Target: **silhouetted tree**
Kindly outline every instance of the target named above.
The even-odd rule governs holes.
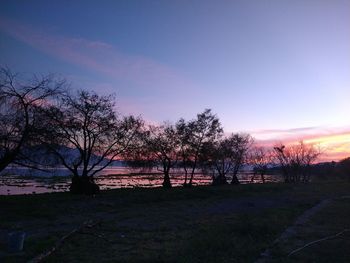
[[[176,130],[178,135],[179,143],[179,157],[181,161],[181,165],[184,170],[185,173],[184,186],[187,186],[189,170],[193,166],[194,162],[191,158],[193,155],[193,148],[190,144],[191,132],[187,124],[184,119],[180,119],[176,124]]]
[[[231,184],[239,184],[239,179],[238,181],[237,175],[242,166],[246,160],[248,150],[252,143],[253,139],[249,134],[232,134],[228,137],[219,139],[213,142],[206,145],[207,158],[209,164],[215,171],[213,178],[213,185],[226,184],[227,182],[226,175],[230,173],[232,176]]]
[[[274,156],[280,166],[285,182],[301,182],[299,181],[308,182],[310,179],[310,170],[311,166],[317,159],[321,155],[321,150],[317,148],[311,144],[305,144],[302,140],[297,144],[287,146],[281,145],[274,147]]]
[[[210,109],[205,109],[202,113],[198,114],[196,119],[192,120],[186,123],[182,118],[176,125],[177,129],[177,133],[179,134],[180,142],[181,161],[185,171],[185,179],[184,186],[192,186],[194,174],[199,164],[200,157],[203,151],[205,144],[210,143],[214,141],[222,135],[223,131],[221,125],[217,116],[212,113]],[[189,182],[187,184],[187,176],[188,172],[190,176]]]
[[[222,138],[224,139],[219,139],[212,142],[206,143],[203,148],[203,152],[201,156],[201,163],[205,165],[206,169],[211,170],[213,180],[212,185],[220,185],[227,184],[227,180],[226,176],[231,170],[233,165],[231,157],[232,157],[232,148],[231,141],[227,138]]]
[[[43,121],[40,117],[40,111],[47,106],[52,98],[60,94],[64,91],[65,81],[61,80],[55,79],[53,75],[42,76],[40,77],[34,76],[30,79],[25,80],[17,74],[13,74],[8,68],[1,68],[0,71],[0,172],[6,168],[10,163],[34,168],[38,168],[35,162],[28,153],[28,149],[37,143],[38,137],[45,127]]]
[[[257,174],[260,175],[262,182],[265,183],[265,177],[264,177],[268,170],[269,166],[269,165],[273,164],[273,155],[272,151],[267,149],[263,147],[253,147],[249,152],[248,158],[248,162],[251,166],[252,164],[253,171],[253,175],[250,182],[254,182],[254,178]]]
[[[49,149],[58,159],[62,165],[70,171],[73,176],[72,180],[71,191],[77,193],[85,193],[90,194],[98,191],[98,186],[94,183],[93,176],[111,164],[116,158],[120,158],[123,154],[132,149],[134,141],[142,124],[142,121],[133,117],[121,117],[117,115],[114,109],[115,103],[113,96],[100,96],[92,92],[84,91],[80,91],[75,95],[67,96],[62,98],[57,104],[52,106],[45,112],[46,116],[51,124],[52,129],[43,140]]]
[[[178,152],[179,142],[178,137],[175,129],[172,125],[168,124],[163,125],[159,126],[150,125],[147,130],[143,133],[142,137],[143,145],[140,149],[138,159],[143,160],[148,163],[162,172],[164,176],[162,185],[166,188],[170,188],[172,187],[170,179],[170,169],[174,167],[178,159],[179,150]]]
[[[232,134],[230,138],[233,149],[233,157],[232,162],[233,160],[232,177],[231,184],[239,184],[239,179],[238,181],[237,175],[240,170],[242,166],[246,161],[247,155],[249,149],[253,143],[253,139],[249,134],[241,133],[235,133],[237,134]]]

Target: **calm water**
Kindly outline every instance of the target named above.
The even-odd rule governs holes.
[[[0,176],[0,195],[33,194],[53,192],[59,192],[68,191],[70,182],[70,177],[66,176],[69,174],[67,170],[62,168],[51,169],[49,173],[17,168],[10,168]],[[121,188],[154,187],[160,187],[163,181],[163,175],[156,170],[148,171],[133,168],[119,167],[107,168],[99,173],[95,178],[96,182],[102,190]],[[195,174],[193,184],[196,185],[209,185],[212,181],[212,176],[201,173]],[[173,186],[181,186],[184,182],[184,177],[181,170],[174,170],[171,174],[171,181]],[[248,172],[237,175],[241,183],[251,183],[252,174]],[[281,180],[280,176],[272,175],[265,176],[266,182],[277,182]],[[257,175],[253,183],[263,183]]]

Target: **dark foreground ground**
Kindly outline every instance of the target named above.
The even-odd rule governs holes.
[[[0,196],[0,262],[26,262],[51,249],[63,237],[72,231],[77,230],[63,241],[56,251],[42,261],[45,262],[255,262],[268,247],[271,254],[264,261],[271,262],[349,262],[350,258],[350,220],[350,199],[343,197],[350,195],[350,182],[325,182],[298,185],[278,184],[250,185],[211,187],[197,187],[190,189],[176,188],[167,190],[163,189],[123,189],[106,191],[95,197],[70,195],[69,193],[58,193],[24,196]],[[280,236],[288,226],[292,225],[302,213],[326,199],[331,199],[330,202],[300,225],[282,242],[272,245],[274,240]],[[23,253],[6,253],[5,236],[12,230],[23,230],[27,233]],[[288,256],[293,251],[313,241],[341,233],[337,236],[310,245]]]

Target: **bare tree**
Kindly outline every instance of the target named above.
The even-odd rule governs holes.
[[[311,171],[311,166],[319,157],[322,153],[322,151],[320,147],[315,147],[314,145],[310,144],[309,145],[305,144],[301,140],[300,145],[301,151],[302,165],[303,169],[302,170],[302,181],[304,182],[308,182],[310,181]]]
[[[320,149],[311,144],[305,144],[302,140],[297,144],[286,146],[282,144],[274,147],[274,153],[275,158],[279,164],[283,174],[285,182],[301,182],[299,181],[308,182],[310,179],[310,169],[312,164],[317,160],[321,153],[322,153]]]
[[[231,184],[239,184],[239,181],[237,175],[240,170],[245,162],[246,162],[247,154],[249,149],[253,143],[253,139],[249,134],[241,133],[235,133],[237,134],[232,134],[230,138],[233,149],[233,155],[232,162],[233,160],[232,177]]]
[[[179,157],[181,161],[181,165],[184,170],[185,176],[184,182],[184,186],[188,186],[188,177],[191,167],[193,167],[194,163],[191,157],[193,156],[193,147],[191,147],[190,140],[191,136],[191,132],[185,120],[181,118],[176,124],[176,130],[178,135],[179,141]]]
[[[200,157],[203,151],[205,145],[214,141],[222,135],[223,131],[221,125],[217,116],[212,113],[210,109],[205,109],[202,113],[198,114],[196,119],[190,121],[186,123],[184,120],[180,120],[177,124],[176,127],[181,140],[181,154],[182,162],[185,172],[185,179],[184,186],[192,186],[193,180],[194,175],[199,163]],[[187,184],[187,174],[191,175],[189,181]]]
[[[239,179],[238,181],[237,175],[242,166],[246,161],[248,151],[253,141],[252,137],[248,134],[244,134],[236,133],[237,134],[232,134],[228,137],[219,139],[211,144],[207,144],[207,158],[211,167],[216,171],[215,175],[213,178],[213,183],[214,185],[227,183],[226,175],[231,173],[232,177],[231,184],[239,184]]]
[[[263,147],[255,147],[250,150],[248,157],[248,161],[251,166],[252,164],[253,170],[253,175],[251,179],[251,182],[253,182],[256,175],[260,175],[260,177],[263,183],[265,183],[265,176],[268,170],[269,164],[270,166],[273,162],[273,155],[272,151],[267,149]]]
[[[171,188],[172,186],[170,179],[170,169],[174,167],[178,160],[178,152],[179,142],[177,134],[175,128],[169,124],[165,124],[160,126],[149,126],[147,130],[143,135],[143,140],[144,144],[140,153],[140,159],[146,160],[150,164],[155,167],[162,172],[164,176],[162,184],[164,188]]]
[[[8,68],[1,68],[0,71],[0,171],[4,170],[10,163],[36,168],[35,161],[24,150],[29,148],[37,143],[37,138],[45,125],[43,125],[43,121],[40,117],[40,109],[47,107],[51,99],[64,92],[65,81],[56,79],[53,75],[42,76],[40,77],[34,76],[30,79],[24,79],[17,74],[13,74]]]
[[[211,171],[213,181],[212,184],[215,185],[220,185],[227,184],[227,179],[226,175],[232,170],[233,164],[232,159],[233,155],[232,146],[232,141],[228,138],[222,138],[206,144],[204,146],[203,152],[201,156],[201,163],[206,164],[205,167]]]
[[[73,176],[72,181],[71,191],[79,193],[93,193],[99,190],[93,181],[93,176],[104,169],[116,159],[121,158],[123,154],[132,149],[134,140],[142,124],[142,121],[133,117],[121,117],[117,115],[114,109],[115,103],[113,96],[100,96],[92,92],[84,91],[79,91],[76,95],[66,96],[59,101],[57,105],[52,105],[49,110],[45,111],[45,114],[51,124],[52,129],[43,140],[49,149],[58,159],[62,165],[70,171]]]

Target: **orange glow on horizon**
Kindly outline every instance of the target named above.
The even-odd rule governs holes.
[[[320,147],[320,148],[323,153],[320,157],[318,161],[320,162],[329,161],[339,161],[345,158],[350,157],[350,130],[345,132],[340,132],[332,134],[328,134],[302,135],[297,138],[293,137],[285,138],[280,140],[281,143],[289,145],[294,144],[302,140],[307,144],[313,144]],[[271,147],[279,142],[275,140],[267,140],[266,142],[262,141],[261,144],[266,146]]]
[[[320,136],[304,140],[306,144],[307,143],[310,143],[319,145],[324,151],[325,152],[321,158],[322,160],[327,161],[338,161],[345,158],[350,156],[350,133],[345,133],[341,134],[329,135],[324,136]]]

